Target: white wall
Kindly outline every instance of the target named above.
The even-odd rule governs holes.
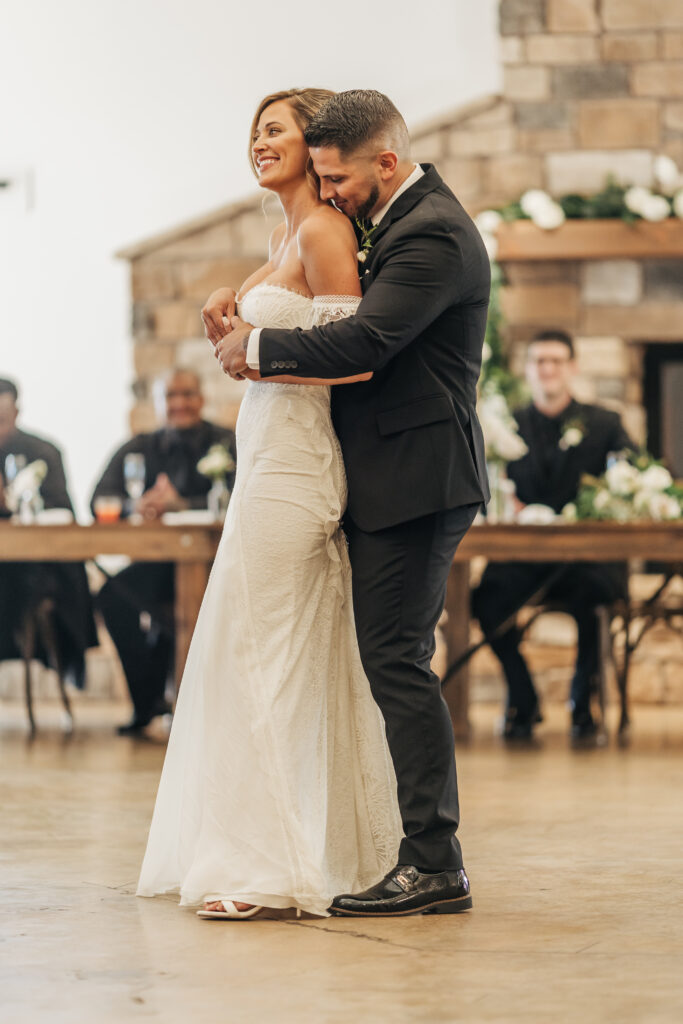
[[[238,3],[222,0],[4,0],[0,28],[0,178],[33,172],[36,204],[26,212],[22,189],[0,190],[0,376],[11,376],[21,385],[22,426],[56,440],[65,451],[72,492],[81,511],[107,453],[126,436],[131,376],[127,267],[112,257],[117,249],[244,195],[254,188],[244,151],[252,112],[261,96],[275,89],[311,85],[378,88],[390,95],[412,125],[475,97],[501,89],[496,26],[497,0],[416,0],[410,5],[391,0],[349,0],[341,6],[278,0]]]

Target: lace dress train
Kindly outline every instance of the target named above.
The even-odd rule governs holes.
[[[346,485],[340,449],[331,424],[329,388],[252,381],[241,406],[237,427],[238,463],[234,491],[185,668],[138,888],[139,896],[178,890],[183,904],[198,904],[210,893],[220,893],[244,902],[323,914],[335,894],[369,887],[394,865],[402,833],[393,771],[381,716],[360,663],[352,612],[350,564],[339,522],[345,503]],[[312,299],[267,283],[249,290],[239,310],[244,319],[259,326],[305,327],[352,313],[358,300]]]

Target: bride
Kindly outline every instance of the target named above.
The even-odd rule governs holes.
[[[364,890],[394,866],[402,833],[393,768],[386,743],[384,724],[362,669],[353,620],[350,567],[340,521],[347,495],[341,451],[330,420],[330,385],[368,380],[368,375],[332,381],[276,377],[249,383],[237,424],[238,465],[233,495],[187,660],[138,887],[141,897],[177,890],[182,905],[203,904],[199,917],[252,918],[262,908],[292,908],[324,916],[335,893]],[[243,283],[237,306],[242,319],[261,327],[308,327],[353,314],[360,301],[355,235],[347,217],[321,201],[303,135],[307,122],[332,94],[328,90],[300,89],[273,94],[261,101],[252,125],[251,162],[261,186],[278,194],[286,219],[271,234],[269,261]]]

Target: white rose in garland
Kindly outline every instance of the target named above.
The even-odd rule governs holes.
[[[539,208],[532,217],[532,221],[539,227],[545,230],[553,230],[561,226],[565,220],[565,215],[561,207],[556,202],[550,202],[546,206]]]
[[[543,210],[549,204],[554,203],[549,194],[542,190],[538,189],[530,189],[525,192],[519,200],[519,204],[523,212],[532,219],[536,213]]]
[[[683,187],[675,195],[673,199],[673,210],[675,214],[678,218],[683,219]]]
[[[479,213],[475,218],[475,224],[482,235],[487,234],[495,233],[502,222],[501,214],[494,210],[488,209]]]
[[[652,195],[650,190],[642,186],[633,186],[628,189],[624,195],[624,203],[628,210],[634,213],[642,216],[642,209]]]
[[[673,159],[665,155],[659,155],[654,162],[654,175],[657,182],[662,191],[670,193],[681,183],[681,174],[677,165]]]
[[[643,219],[652,222],[659,222],[669,217],[671,210],[669,202],[665,197],[651,194],[643,202],[640,212]]]

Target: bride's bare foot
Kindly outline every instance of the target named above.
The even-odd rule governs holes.
[[[224,913],[226,909],[221,901],[216,901],[212,902],[205,902],[203,905],[203,909],[207,911]],[[254,905],[233,901],[233,905],[238,911],[243,912],[253,909]]]

